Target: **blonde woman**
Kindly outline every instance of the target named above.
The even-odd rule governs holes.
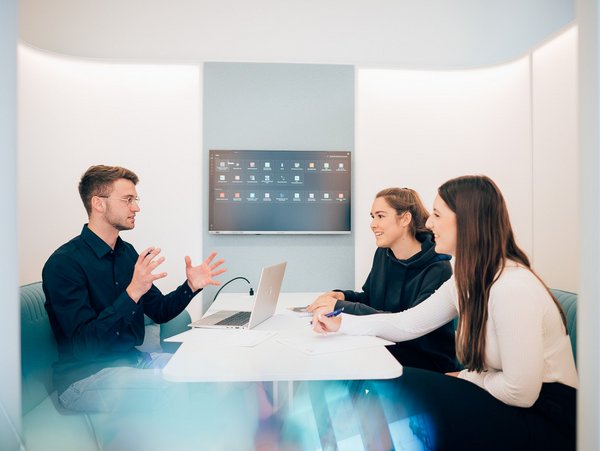
[[[349,290],[340,290],[327,292],[317,298],[307,309],[311,312],[325,313],[344,307],[344,313],[355,315],[369,315],[379,313],[396,313],[414,307],[427,298],[451,277],[450,255],[436,253],[432,232],[425,225],[429,214],[417,193],[410,188],[388,188],[377,193],[371,208],[371,228],[378,248],[375,253],[370,273],[360,292]],[[455,336],[453,322],[449,321],[424,336],[397,344],[388,348],[403,366],[422,368],[440,372],[448,372],[458,369],[455,354]]]

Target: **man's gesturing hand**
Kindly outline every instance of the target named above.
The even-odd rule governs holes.
[[[155,280],[163,278],[167,276],[166,272],[155,274],[152,273],[158,266],[164,262],[165,258],[161,256],[161,257],[155,260],[155,258],[160,252],[162,249],[151,247],[146,249],[140,254],[134,267],[134,271],[132,279],[126,291],[133,301],[137,303],[142,296],[150,289]]]
[[[194,292],[209,285],[221,285],[221,283],[214,280],[213,278],[225,272],[227,269],[217,269],[220,265],[224,263],[223,259],[219,260],[213,264],[212,261],[218,253],[212,252],[199,266],[192,266],[191,259],[188,255],[185,257],[187,281],[189,286]]]

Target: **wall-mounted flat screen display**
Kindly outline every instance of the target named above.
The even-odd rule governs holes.
[[[209,150],[209,233],[220,234],[339,234],[351,232],[351,153],[347,151],[230,150]]]

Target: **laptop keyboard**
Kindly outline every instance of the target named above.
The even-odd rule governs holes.
[[[244,311],[240,311],[216,323],[216,325],[238,326],[242,326],[248,323],[250,316],[251,312]]]

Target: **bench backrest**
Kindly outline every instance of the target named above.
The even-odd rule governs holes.
[[[577,336],[576,337],[577,329],[577,294],[559,289],[551,289],[553,294],[561,305],[566,316],[567,324],[567,328],[570,337],[573,354],[576,362],[577,362],[576,346]]]
[[[57,360],[57,346],[44,305],[45,299],[41,282],[36,282],[20,287],[21,321],[21,359],[22,381],[22,406],[24,415],[40,403],[53,391],[52,378],[52,363]]]
[[[58,356],[56,341],[44,306],[45,298],[41,282],[36,282],[20,287],[21,324],[21,360],[22,382],[22,404],[23,414],[29,412],[54,391],[52,380],[52,364],[57,360]],[[165,352],[175,352],[180,343],[164,343],[164,339],[188,329],[188,325],[191,321],[189,313],[184,309],[176,318],[160,326],[160,342],[156,345]],[[151,326],[156,327],[152,321],[148,319]]]

